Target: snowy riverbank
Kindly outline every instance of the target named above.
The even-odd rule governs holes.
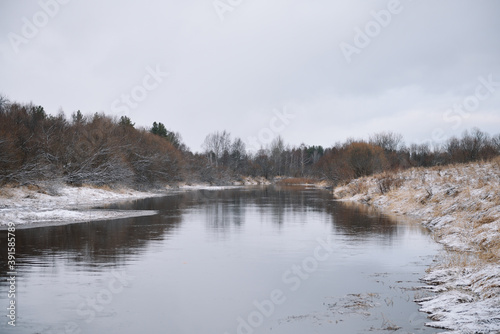
[[[60,184],[47,186],[0,187],[0,228],[5,228],[7,223],[11,222],[15,223],[17,228],[22,228],[46,225],[51,225],[133,217],[157,214],[157,211],[147,210],[93,210],[92,207],[100,206],[114,203],[158,196],[165,196],[167,192],[145,192],[128,189],[118,189],[87,187],[88,186],[74,187]]]
[[[97,210],[92,208],[110,204],[153,197],[166,196],[174,191],[205,190],[218,190],[247,185],[254,185],[271,184],[267,179],[246,177],[240,180],[233,182],[233,186],[216,186],[201,183],[191,184],[182,183],[175,186],[162,188],[154,191],[139,191],[128,188],[117,188],[84,186],[80,187],[74,187],[59,183],[42,183],[38,185],[23,186],[19,187],[7,186],[0,188],[0,229],[5,229],[10,221],[15,223],[17,228],[27,228],[40,226],[64,224],[135,217],[153,215],[158,211],[150,210]]]
[[[450,251],[437,265],[430,268],[424,280],[437,295],[433,298],[418,301],[423,311],[429,313],[432,320],[428,325],[450,330],[454,333],[500,333],[500,159],[494,162],[457,165],[425,169],[417,168],[393,174],[383,174],[354,180],[344,186],[338,187],[333,191],[336,198],[365,203],[387,211],[416,218],[431,230],[437,241],[445,245]]]

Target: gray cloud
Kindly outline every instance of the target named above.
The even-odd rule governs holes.
[[[374,18],[370,11],[386,10],[390,1],[352,2],[281,0],[271,2],[262,0],[243,1],[220,20],[212,1],[71,1],[59,7],[56,14],[15,53],[9,40],[10,32],[22,36],[23,17],[32,20],[43,4],[56,0],[26,2],[3,1],[0,7],[0,92],[17,101],[38,103],[54,114],[60,107],[68,114],[78,109],[90,113],[101,111],[112,113],[112,103],[142,83],[148,67],[158,67],[171,74],[129,113],[138,125],[148,126],[154,121],[160,121],[181,134],[192,149],[198,150],[206,134],[212,131],[225,129],[244,139],[259,132],[273,116],[273,109],[287,107],[298,115],[282,133],[287,142],[329,145],[348,136],[365,137],[370,133],[383,130],[400,131],[409,140],[422,141],[430,138],[434,128],[442,128],[447,136],[458,133],[472,126],[479,126],[487,131],[496,132],[499,124],[500,89],[485,100],[457,127],[443,119],[443,112],[473,93],[479,77],[491,75],[500,82],[500,44],[498,40],[500,3],[494,0],[477,2],[457,1],[422,2],[401,0],[399,13],[392,16],[390,21],[348,64],[339,46],[343,42],[353,44],[357,27],[363,31]]]

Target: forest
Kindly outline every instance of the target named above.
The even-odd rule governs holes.
[[[193,152],[182,142],[181,134],[168,130],[162,122],[154,122],[150,128],[137,127],[128,116],[114,117],[99,113],[85,115],[79,111],[73,112],[69,118],[62,112],[55,116],[46,113],[42,106],[12,102],[0,96],[0,185],[10,184],[23,185],[44,181],[57,180],[71,185],[122,186],[137,188],[159,187],[178,182],[224,184],[240,180],[243,176],[262,177],[271,180],[278,176],[324,180],[335,186],[355,178],[385,171],[403,170],[412,167],[424,167],[487,160],[500,155],[500,134],[491,135],[476,128],[464,131],[460,138],[452,137],[440,145],[418,144],[405,145],[402,134],[387,132],[371,134],[368,140],[358,139],[348,139],[329,147],[302,145],[297,147],[286,144],[279,135],[266,147],[262,147],[256,152],[247,151],[245,143],[241,138],[233,138],[228,131],[218,131],[207,134],[203,146],[203,153]]]

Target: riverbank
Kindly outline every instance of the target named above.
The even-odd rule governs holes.
[[[97,210],[92,208],[100,207],[115,203],[137,200],[146,198],[166,196],[180,190],[197,190],[201,189],[218,190],[236,186],[270,184],[271,182],[263,178],[256,178],[246,177],[234,182],[229,186],[216,186],[200,183],[180,183],[151,190],[140,191],[125,187],[112,188],[107,186],[99,187],[87,185],[76,187],[56,182],[45,182],[24,186],[17,186],[9,185],[0,188],[0,229],[6,229],[8,223],[15,223],[17,228],[28,228],[42,226],[126,218],[136,217],[157,214],[156,210]]]
[[[497,333],[500,329],[500,159],[492,162],[476,163],[428,168],[417,168],[395,173],[386,173],[354,180],[333,190],[337,199],[360,202],[397,214],[416,218],[432,231],[436,241],[445,245],[450,252],[431,268],[423,279],[437,295],[433,297],[417,301],[422,306],[421,310],[428,313],[432,321],[427,325],[450,330],[454,333]]]
[[[94,187],[88,186],[74,187],[63,184],[42,184],[16,187],[8,186],[0,188],[0,228],[5,228],[9,222],[15,223],[17,228],[23,228],[70,223],[134,217],[157,214],[152,210],[131,211],[111,210],[94,210],[93,207],[119,202],[166,195],[165,191],[138,191],[124,188],[112,189],[108,187]]]

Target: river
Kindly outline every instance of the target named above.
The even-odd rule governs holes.
[[[141,200],[105,207],[109,209],[158,210],[158,215],[126,219],[24,229],[16,231],[17,274],[16,279],[16,328],[9,327],[7,315],[9,285],[6,264],[6,231],[0,231],[2,262],[0,266],[1,281],[0,285],[1,333],[37,334],[54,333],[145,333],[200,334],[270,333],[277,334],[344,333],[435,333],[439,331],[423,326],[427,319],[413,300],[427,295],[419,280],[440,249],[427,230],[415,222],[389,217],[365,207],[334,201],[331,192],[312,188],[267,186],[214,190],[179,191],[164,197]]]

